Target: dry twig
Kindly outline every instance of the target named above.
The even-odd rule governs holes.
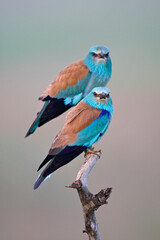
[[[99,151],[99,156],[96,151],[92,153],[89,150],[89,153],[85,155],[85,161],[78,173],[76,179],[76,181],[71,184],[72,185],[66,187],[77,189],[82,206],[83,210],[84,217],[85,223],[85,230],[82,232],[86,232],[88,234],[89,240],[100,240],[100,235],[97,222],[96,220],[95,211],[96,210],[101,206],[105,204],[107,204],[107,200],[110,196],[112,189],[113,188],[109,188],[103,189],[98,193],[94,195],[90,192],[87,185],[88,176],[91,170],[101,155],[101,151]]]

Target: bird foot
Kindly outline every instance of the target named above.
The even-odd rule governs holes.
[[[102,153],[101,149],[99,150],[94,150],[94,148],[87,148],[85,152],[84,158],[85,157],[89,154],[93,154],[98,156],[100,159],[101,151]]]

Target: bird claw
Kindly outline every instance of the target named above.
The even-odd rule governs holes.
[[[89,154],[93,154],[98,156],[100,159],[101,151],[102,153],[101,149],[99,150],[94,150],[94,148],[87,148],[85,152],[84,158],[85,157]]]

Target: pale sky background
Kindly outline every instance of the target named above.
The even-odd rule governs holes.
[[[37,99],[48,85],[64,67],[86,56],[90,47],[94,45],[105,45],[109,47],[113,65],[113,72],[111,80],[107,86],[110,90],[114,106],[113,120],[108,131],[99,143],[95,144],[96,149],[102,148],[103,155],[92,171],[88,184],[91,191],[96,194],[101,188],[113,187],[113,192],[109,200],[109,204],[100,208],[96,214],[102,239],[113,240],[160,240],[160,57],[160,2],[156,0],[134,0],[93,1],[53,0],[40,1],[0,0],[0,77],[1,85],[0,150],[1,154],[0,161],[0,240],[26,240],[30,239],[39,240],[61,240],[65,239],[72,240],[87,239],[87,235],[83,234],[84,225],[81,207],[76,191],[64,187],[73,182],[79,169],[83,162],[83,154],[69,164],[55,172],[50,179],[43,183],[39,189],[33,191],[33,183],[38,175],[36,170],[46,155],[53,139],[63,125],[65,114],[37,130],[35,134],[25,139],[24,136],[42,105]]]

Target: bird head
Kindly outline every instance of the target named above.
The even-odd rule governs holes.
[[[84,60],[87,65],[87,63],[89,64],[91,63],[95,65],[95,66],[100,64],[104,65],[108,63],[109,62],[110,64],[111,60],[110,55],[109,56],[110,51],[107,47],[103,46],[93,46],[95,47],[91,47],[87,56]]]
[[[91,47],[89,51],[89,53],[93,60],[94,61],[106,62],[109,57],[110,50],[106,47],[104,46],[93,46],[95,47]]]
[[[97,87],[93,89],[92,90],[86,97],[85,97],[83,101],[95,108],[102,109],[106,110],[112,113],[113,111],[112,98],[111,100],[110,94],[110,90],[108,88],[102,87]]]

